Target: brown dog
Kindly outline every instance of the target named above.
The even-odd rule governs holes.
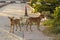
[[[40,30],[40,27],[39,29],[41,19],[44,18],[44,15],[40,14],[42,15],[39,15],[39,17],[31,17],[26,20],[27,26],[26,25],[26,29],[28,32],[28,28],[27,28],[30,23],[30,30],[32,31],[31,27],[33,22],[37,24],[37,29]]]
[[[20,30],[21,31],[20,23],[20,19],[14,19],[14,17],[7,17],[10,19],[10,23],[11,27],[10,28],[10,32],[15,32],[14,31],[14,26],[16,26],[16,32],[19,26]],[[11,30],[12,30],[13,31],[11,31]]]

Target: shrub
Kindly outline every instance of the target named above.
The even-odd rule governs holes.
[[[60,32],[60,7],[56,7],[56,11],[55,9],[53,16],[54,14],[54,19],[51,19],[44,22],[45,25],[50,27],[48,27],[49,32],[55,34],[59,34]]]

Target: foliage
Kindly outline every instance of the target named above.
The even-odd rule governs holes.
[[[41,4],[35,4],[34,8],[35,10],[35,12],[41,12],[39,11],[43,9],[39,9],[41,6]]]
[[[60,6],[55,8],[57,9],[54,11],[54,15],[55,19],[58,19],[59,21],[60,17]]]
[[[53,24],[52,25],[53,21],[54,20],[50,21],[52,20],[50,19],[45,21],[44,20],[43,25],[51,27]]]
[[[47,11],[51,11],[49,12],[54,13],[55,8],[60,5],[60,1],[58,0],[32,0],[31,5],[37,12]],[[36,5],[35,8],[33,6]],[[33,4],[34,4],[35,5],[33,5]],[[39,5],[40,4],[42,5]]]
[[[56,11],[55,9],[53,16],[54,16],[54,19],[50,19],[50,20],[44,22],[45,25],[50,27],[48,28],[49,32],[56,34],[60,33],[60,7],[56,7]]]
[[[45,2],[56,3],[58,1],[56,0],[45,0]]]
[[[37,0],[32,0],[30,6],[31,4],[31,6],[37,2]]]

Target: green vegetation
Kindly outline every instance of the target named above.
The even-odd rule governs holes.
[[[58,0],[32,0],[31,5],[36,11],[36,12],[49,11],[52,13],[54,13],[55,8],[60,5],[60,1]]]
[[[54,19],[50,19],[45,21],[43,24],[47,26],[49,26],[47,30],[49,30],[49,33],[58,34],[60,33],[60,6],[55,8],[57,9],[55,10],[53,15],[54,17]]]
[[[32,0],[30,5],[32,6],[32,8],[34,8],[35,9],[35,12],[40,12],[40,13],[44,11],[47,12],[47,11],[50,11],[50,14],[48,14],[46,15],[46,13],[44,15],[46,15],[47,17],[52,17],[53,19],[49,19],[44,22],[43,23],[45,26],[48,26],[48,28],[46,29],[46,31],[48,31],[48,33],[52,33],[52,34],[59,34],[60,33],[60,0]],[[45,31],[45,30],[44,31]]]

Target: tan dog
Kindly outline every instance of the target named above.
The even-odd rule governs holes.
[[[14,17],[7,17],[10,19],[10,23],[11,27],[10,28],[10,32],[15,32],[14,31],[14,27],[16,26],[16,32],[19,26],[20,30],[21,31],[20,23],[20,19],[14,19]],[[12,30],[13,31],[11,31],[11,30]]]
[[[44,18],[44,15],[41,14],[39,17],[31,17],[26,20],[27,26],[26,25],[26,29],[28,32],[28,28],[27,28],[30,23],[30,30],[32,31],[31,27],[33,22],[37,24],[37,29],[40,30],[40,27],[39,29],[41,19]]]

